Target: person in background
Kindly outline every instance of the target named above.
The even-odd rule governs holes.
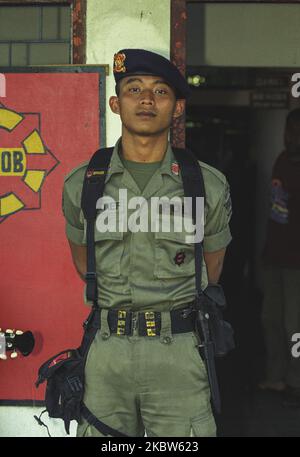
[[[258,385],[262,389],[269,389],[283,393],[284,404],[288,406],[300,406],[300,358],[293,356],[292,347],[295,343],[292,338],[295,334],[300,332],[300,108],[292,111],[287,116],[284,135],[285,149],[278,157],[273,168],[271,186],[271,202],[270,213],[267,226],[266,240],[263,252],[264,274],[264,300],[262,312],[262,323],[264,332],[266,351],[266,375],[263,382]]]

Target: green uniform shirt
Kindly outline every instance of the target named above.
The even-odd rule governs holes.
[[[185,231],[179,232],[172,230],[168,232],[159,231],[155,233],[150,231],[124,232],[118,230],[114,232],[108,231],[103,233],[95,228],[95,242],[98,284],[98,302],[100,307],[137,310],[143,311],[147,310],[164,311],[180,307],[184,304],[193,300],[195,295],[194,243],[186,244],[186,236],[191,234]],[[128,202],[131,198],[143,196],[148,202],[151,197],[184,197],[181,174],[176,174],[172,165],[176,161],[170,144],[159,168],[155,171],[142,192],[120,158],[118,151],[120,139],[115,146],[106,179],[104,196],[110,196],[118,203],[120,189],[126,189]],[[204,233],[204,251],[211,252],[219,250],[227,246],[231,239],[229,224],[231,210],[229,186],[223,173],[200,161],[206,191],[204,218],[205,222]],[[86,224],[80,206],[83,181],[88,162],[85,162],[70,172],[65,179],[63,194],[63,209],[66,220],[66,234],[69,240],[78,245],[86,245]],[[204,260],[203,259],[202,278],[202,288],[207,287],[207,274]],[[174,259],[178,252],[184,252],[184,263],[177,264]],[[119,214],[118,207],[111,207],[118,220]],[[128,210],[129,217],[133,211]]]

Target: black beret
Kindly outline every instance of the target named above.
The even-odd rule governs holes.
[[[153,52],[141,49],[123,49],[114,54],[114,61],[113,70],[116,83],[118,83],[124,77],[136,74],[143,75],[153,75],[162,77],[168,84],[174,88],[177,98],[187,98],[190,92],[190,90],[187,82],[176,66],[163,56]]]

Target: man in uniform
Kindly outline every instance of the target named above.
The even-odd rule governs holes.
[[[210,403],[210,393],[205,365],[198,352],[198,341],[194,332],[177,333],[172,326],[172,314],[188,307],[195,297],[194,244],[186,242],[187,231],[176,232],[172,225],[169,232],[133,230],[95,231],[95,243],[99,305],[101,309],[101,328],[97,333],[89,351],[86,364],[84,402],[96,417],[109,426],[130,436],[175,436],[215,436],[216,429]],[[114,55],[114,73],[116,84],[116,96],[110,97],[109,103],[112,111],[121,117],[122,136],[115,146],[105,181],[104,196],[112,197],[116,203],[108,210],[120,218],[119,190],[126,190],[128,200],[142,196],[148,202],[154,197],[184,197],[181,174],[167,138],[172,120],[182,115],[189,88],[183,76],[171,62],[158,54],[144,50],[124,49]],[[205,186],[204,237],[204,253],[201,285],[204,290],[208,283],[218,283],[226,248],[231,239],[228,223],[231,215],[229,188],[224,174],[200,161]],[[85,223],[81,209],[81,193],[87,162],[72,170],[65,180],[63,195],[63,207],[66,220],[66,231],[76,269],[83,279],[86,272],[86,246]],[[112,331],[110,323],[115,310],[119,317],[130,312],[132,323],[130,335]],[[95,428],[83,420],[78,429],[77,436],[102,436]],[[138,330],[143,319],[153,318],[155,312],[154,328],[145,335]],[[160,332],[156,327],[159,319]],[[128,214],[133,214],[129,207]]]

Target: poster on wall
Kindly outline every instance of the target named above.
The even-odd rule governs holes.
[[[65,225],[62,209],[62,191],[64,178],[74,167],[87,160],[98,149],[105,146],[105,88],[106,66],[69,65],[63,66],[28,67],[24,68],[0,68],[1,80],[0,107],[0,232],[1,236],[0,273],[0,322],[2,346],[7,345],[6,358],[0,358],[0,404],[38,404],[44,397],[44,385],[37,390],[34,385],[39,367],[49,357],[62,350],[79,346],[82,335],[82,323],[90,311],[83,301],[83,283],[72,264],[70,251],[65,234]],[[22,332],[31,331],[35,342],[32,352],[32,342],[24,340],[27,334]],[[22,355],[22,337],[27,351],[31,355]]]

